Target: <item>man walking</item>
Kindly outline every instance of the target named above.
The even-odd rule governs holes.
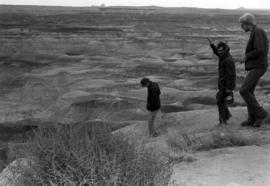
[[[217,103],[219,115],[219,124],[227,124],[227,120],[229,120],[232,116],[228,108],[226,99],[229,95],[233,100],[233,91],[235,87],[236,81],[235,65],[232,57],[230,54],[230,50],[229,46],[225,43],[221,41],[216,47],[209,39],[210,45],[210,46],[215,54],[219,57],[218,70],[218,90],[219,90],[216,96]]]
[[[247,105],[248,116],[247,120],[241,123],[242,126],[249,126],[260,127],[264,120],[268,114],[259,104],[255,97],[254,92],[256,86],[259,80],[265,73],[268,67],[268,49],[269,47],[267,34],[263,29],[256,26],[256,21],[254,15],[246,13],[240,17],[239,21],[242,29],[246,32],[250,32],[250,36],[247,45],[245,53],[245,57],[243,58],[242,63],[245,63],[245,70],[248,71],[247,75],[244,81],[240,90],[240,93]]]
[[[160,94],[161,94],[159,86],[157,83],[150,81],[151,80],[147,78],[143,78],[141,81],[141,86],[143,87],[147,87],[148,91],[147,99],[147,103],[146,107],[149,112],[149,116],[148,125],[149,133],[150,137],[156,137],[157,135],[157,134],[154,128],[154,121],[157,114],[161,106],[160,101]]]

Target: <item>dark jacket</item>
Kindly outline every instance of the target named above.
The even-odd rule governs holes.
[[[148,87],[147,105],[147,110],[151,111],[155,111],[159,109],[160,109],[161,106],[160,101],[160,93],[161,95],[160,89],[157,83],[153,82],[150,82],[149,86]]]
[[[221,89],[234,90],[236,85],[236,78],[235,65],[233,60],[230,54],[228,54],[224,59],[220,60],[219,61],[218,67],[219,71],[218,85],[218,89]]]
[[[268,51],[269,47],[268,38],[266,32],[262,29],[258,27],[255,26],[254,30],[250,33],[250,37],[248,42],[247,45],[245,53],[246,58],[245,65],[245,69],[247,70],[251,70],[255,68],[261,68],[266,69],[268,66]]]
[[[225,90],[234,90],[236,86],[236,77],[235,64],[233,59],[229,52],[229,51],[223,56],[222,57],[218,55],[216,46],[215,45],[211,45],[211,49],[212,48],[214,53],[219,57],[218,68],[218,89],[220,90],[224,89]]]

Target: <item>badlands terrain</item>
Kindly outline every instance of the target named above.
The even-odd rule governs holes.
[[[85,8],[51,7],[7,6],[1,5],[0,10],[0,123],[1,170],[13,159],[9,152],[9,147],[21,141],[26,130],[33,125],[41,127],[49,125],[82,122],[104,122],[115,132],[124,132],[130,140],[154,147],[158,152],[167,153],[174,163],[170,185],[191,186],[270,186],[270,160],[269,131],[270,127],[266,124],[259,129],[246,129],[239,126],[246,116],[245,104],[239,95],[238,91],[245,75],[244,67],[237,61],[243,55],[249,35],[241,30],[238,19],[241,14],[246,11],[254,12],[257,18],[257,23],[266,30],[270,37],[270,11],[246,10],[214,10],[187,8],[172,8],[144,7],[139,8],[125,7],[91,7]],[[212,53],[208,44],[207,37],[214,42],[225,41],[230,45],[232,54],[236,61],[237,73],[237,87],[235,91],[235,103],[231,107],[233,116],[227,127],[217,127],[218,120],[215,97],[217,90],[217,59]],[[147,113],[145,108],[146,90],[141,88],[139,82],[145,76],[160,84],[162,107],[156,123],[159,137],[150,140],[146,133]],[[219,148],[215,146],[207,148],[201,146],[217,135],[221,138],[231,134],[249,141],[247,145],[243,144],[236,147]],[[270,112],[270,76],[267,71],[256,90],[259,100]],[[201,140],[200,147],[191,150],[178,162],[180,152],[176,141],[185,135],[191,142]]]

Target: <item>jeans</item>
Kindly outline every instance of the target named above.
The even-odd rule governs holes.
[[[159,110],[155,110],[157,111],[149,111],[148,127],[149,133],[152,134],[155,132],[154,125],[154,121]]]
[[[219,115],[219,118],[220,122],[222,121],[226,122],[231,116],[231,114],[227,106],[226,99],[227,94],[225,89],[221,89],[217,92],[216,97],[217,103]]]
[[[243,98],[247,105],[247,109],[249,117],[249,120],[255,120],[258,118],[262,118],[266,116],[267,114],[263,107],[261,107],[255,97],[254,92],[257,84],[260,78],[263,76],[267,69],[253,69],[249,71],[241,87],[240,92],[241,97]]]

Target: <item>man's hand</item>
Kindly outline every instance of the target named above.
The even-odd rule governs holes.
[[[210,47],[213,49],[215,49],[215,45],[212,43],[211,42]]]

